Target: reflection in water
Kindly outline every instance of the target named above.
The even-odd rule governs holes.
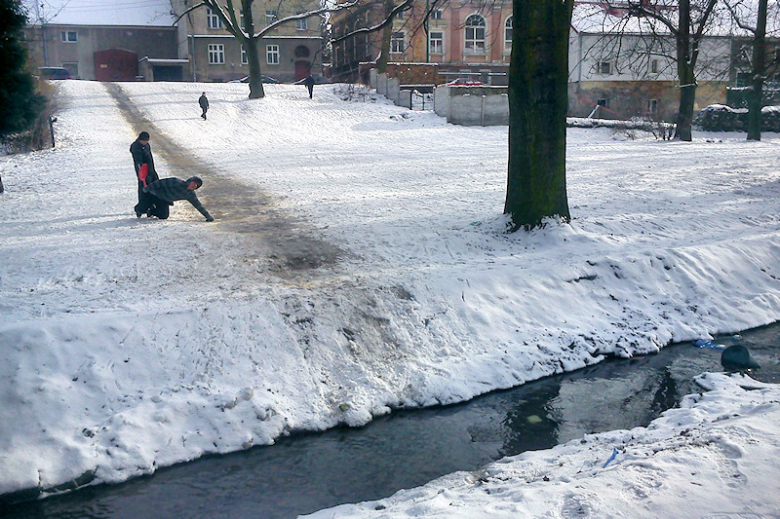
[[[461,405],[393,413],[359,429],[337,429],[322,433],[283,438],[273,447],[259,447],[229,455],[209,457],[158,471],[155,475],[112,486],[89,487],[70,494],[0,509],[0,515],[9,519],[135,519],[139,517],[267,519],[287,518],[343,503],[383,498],[402,488],[418,486],[441,475],[461,470],[476,470],[492,460],[530,450],[550,448],[556,444],[578,438],[584,434],[646,425],[661,412],[675,405],[685,394],[700,391],[691,379],[704,371],[721,371],[720,351],[686,344],[664,349],[657,355],[626,360],[610,361],[575,372],[534,382],[515,389],[486,395]],[[763,367],[750,375],[764,382],[780,382],[780,324],[744,333],[742,342]]]
[[[664,368],[660,375],[660,380],[651,405],[651,415],[657,416],[666,409],[670,409],[676,405],[678,396],[677,391],[677,384],[668,366]]]
[[[526,395],[521,395],[508,410],[503,421],[506,436],[500,456],[503,457],[527,451],[544,449],[557,443],[558,431],[560,420],[557,415],[554,403],[558,401],[562,380],[559,376],[549,380],[541,381]]]

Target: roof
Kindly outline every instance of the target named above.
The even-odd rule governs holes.
[[[52,24],[128,26],[173,26],[176,17],[171,14],[171,7],[170,0],[20,0],[27,11],[29,23],[33,25]]]
[[[657,34],[670,34],[669,29],[659,21],[649,17],[629,16],[627,0],[576,0],[572,18],[572,28],[578,33],[600,33],[615,34],[619,32],[630,34],[647,34],[653,32]],[[749,36],[748,31],[739,27],[734,21],[724,2],[719,1],[712,13],[705,32],[706,36]],[[678,26],[678,0],[645,0],[641,2],[649,8],[654,9],[662,17],[671,21],[673,26]],[[737,11],[742,21],[749,26],[755,26],[755,8],[758,0],[728,0],[728,4],[737,5]],[[767,37],[775,37],[780,35],[780,22],[778,22],[778,4],[771,3],[767,23]],[[705,0],[692,0],[691,5],[694,27],[698,26],[696,20],[702,11],[696,7]]]

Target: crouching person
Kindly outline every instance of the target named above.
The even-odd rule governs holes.
[[[187,200],[210,222],[215,220],[203,206],[194,192],[202,186],[202,181],[199,177],[193,176],[185,181],[175,177],[165,178],[151,183],[142,189],[143,191],[169,203],[170,204],[159,204],[153,214],[161,219],[167,219],[169,215],[169,205],[173,205],[173,201]]]

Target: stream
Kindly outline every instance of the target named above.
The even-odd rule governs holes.
[[[720,350],[683,343],[664,348],[659,354],[626,360],[610,360],[567,374],[550,377],[509,390],[491,393],[462,404],[417,410],[398,410],[361,428],[339,428],[320,433],[299,434],[279,439],[276,445],[219,456],[208,456],[195,461],[158,470],[154,475],[119,484],[87,487],[65,495],[0,508],[0,517],[11,519],[97,519],[174,518],[286,519],[343,503],[377,499],[389,496],[399,489],[419,486],[439,476],[461,470],[475,470],[499,458],[530,450],[547,449],[585,434],[646,425],[665,410],[676,405],[684,395],[700,391],[691,378],[705,371],[721,371]],[[749,372],[754,379],[780,384],[780,323],[743,332],[740,343],[748,348],[762,368]],[[724,347],[733,344],[730,336],[714,341]]]

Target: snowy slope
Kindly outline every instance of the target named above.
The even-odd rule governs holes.
[[[211,452],[226,452],[266,443],[292,430],[362,424],[394,407],[452,402],[599,361],[605,356],[650,353],[671,342],[742,330],[779,319],[777,135],[746,144],[739,135],[681,143],[616,139],[606,130],[569,131],[569,195],[574,219],[569,226],[552,221],[544,230],[506,235],[501,214],[506,170],[506,128],[458,128],[429,113],[411,112],[375,98],[359,103],[340,100],[337,86],[316,87],[311,101],[302,86],[268,85],[265,100],[248,101],[246,84],[103,84],[73,81],[60,83],[64,107],[57,124],[58,149],[0,159],[5,190],[0,202],[0,493],[126,479]],[[134,218],[135,186],[128,146],[141,129],[149,130],[160,176],[202,176],[201,200],[218,221],[209,224],[187,204],[176,203],[169,221]],[[201,120],[196,98],[205,89],[211,102],[208,121]]]

